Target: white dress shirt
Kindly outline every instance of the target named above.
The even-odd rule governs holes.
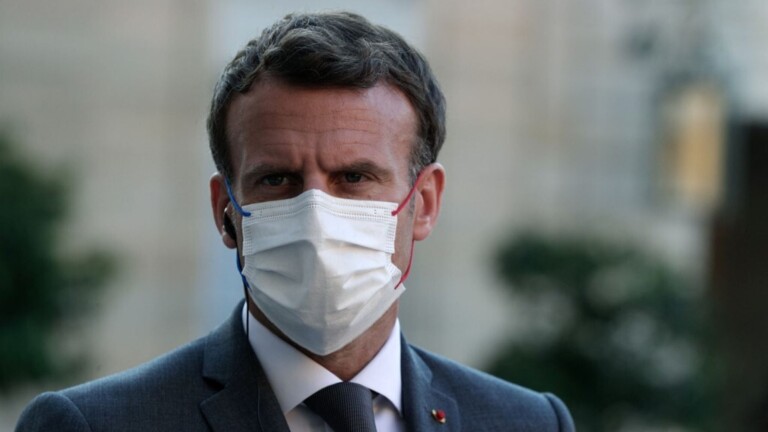
[[[248,313],[244,304],[243,313],[243,323],[247,331],[250,343],[262,366],[292,432],[332,431],[319,416],[304,405],[303,400],[323,388],[341,381],[338,377],[274,334]],[[380,351],[351,381],[365,386],[378,394],[373,401],[375,422],[378,432],[404,432],[402,413],[400,354],[401,347],[399,321],[397,320],[389,337]]]

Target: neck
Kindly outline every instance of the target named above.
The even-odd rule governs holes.
[[[273,333],[289,344],[344,381],[349,381],[359,373],[378,353],[390,336],[397,317],[398,307],[398,302],[394,303],[379,320],[374,323],[366,332],[339,350],[327,355],[318,355],[311,352],[298,345],[290,339],[273,324],[260,310],[247,295],[251,315]]]

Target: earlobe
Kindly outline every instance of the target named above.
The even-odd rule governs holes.
[[[426,239],[429,235],[437,222],[441,206],[445,182],[445,169],[438,163],[433,163],[424,168],[422,172],[422,177],[417,187],[417,204],[415,210],[413,236],[414,240],[419,241]]]
[[[230,203],[229,197],[226,191],[225,181],[223,175],[217,172],[211,178],[209,182],[211,204],[213,215],[217,230],[222,237],[222,241],[226,247],[233,249],[237,248],[236,232],[233,221],[227,214],[227,210]]]

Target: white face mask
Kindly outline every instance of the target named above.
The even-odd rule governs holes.
[[[243,254],[244,266],[242,270],[251,298],[268,319],[291,340],[315,354],[326,355],[337,351],[361,335],[377,321],[403,293],[402,273],[392,262],[399,207],[397,203],[343,199],[312,189],[290,199],[252,204],[240,208],[229,193],[235,207],[242,215]]]

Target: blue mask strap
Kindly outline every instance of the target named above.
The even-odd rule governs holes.
[[[247,314],[246,325],[246,335],[249,340],[250,335],[249,334],[249,325],[251,316],[250,309],[250,301],[248,292],[249,290],[249,286],[245,278],[242,273],[242,269],[239,257],[239,254],[236,253],[236,264],[238,271],[240,275],[245,289],[244,292],[245,302]]]
[[[231,189],[231,185],[228,179],[225,176],[225,185],[228,196],[233,205],[237,212],[246,217],[251,216],[251,213],[244,211],[238,203],[233,194]],[[242,266],[240,261],[239,254],[235,254],[237,270],[240,275],[243,283],[246,288],[250,288],[245,278],[242,273]]]
[[[242,216],[248,217],[251,216],[251,213],[246,211],[239,205],[232,192],[231,187],[229,180],[225,176],[225,182],[226,190],[230,200],[232,203],[236,211]]]
[[[249,286],[246,279],[242,273],[242,268],[241,263],[239,258],[239,254],[236,254],[236,264],[237,268],[242,280],[243,284],[246,288],[249,288]]]

